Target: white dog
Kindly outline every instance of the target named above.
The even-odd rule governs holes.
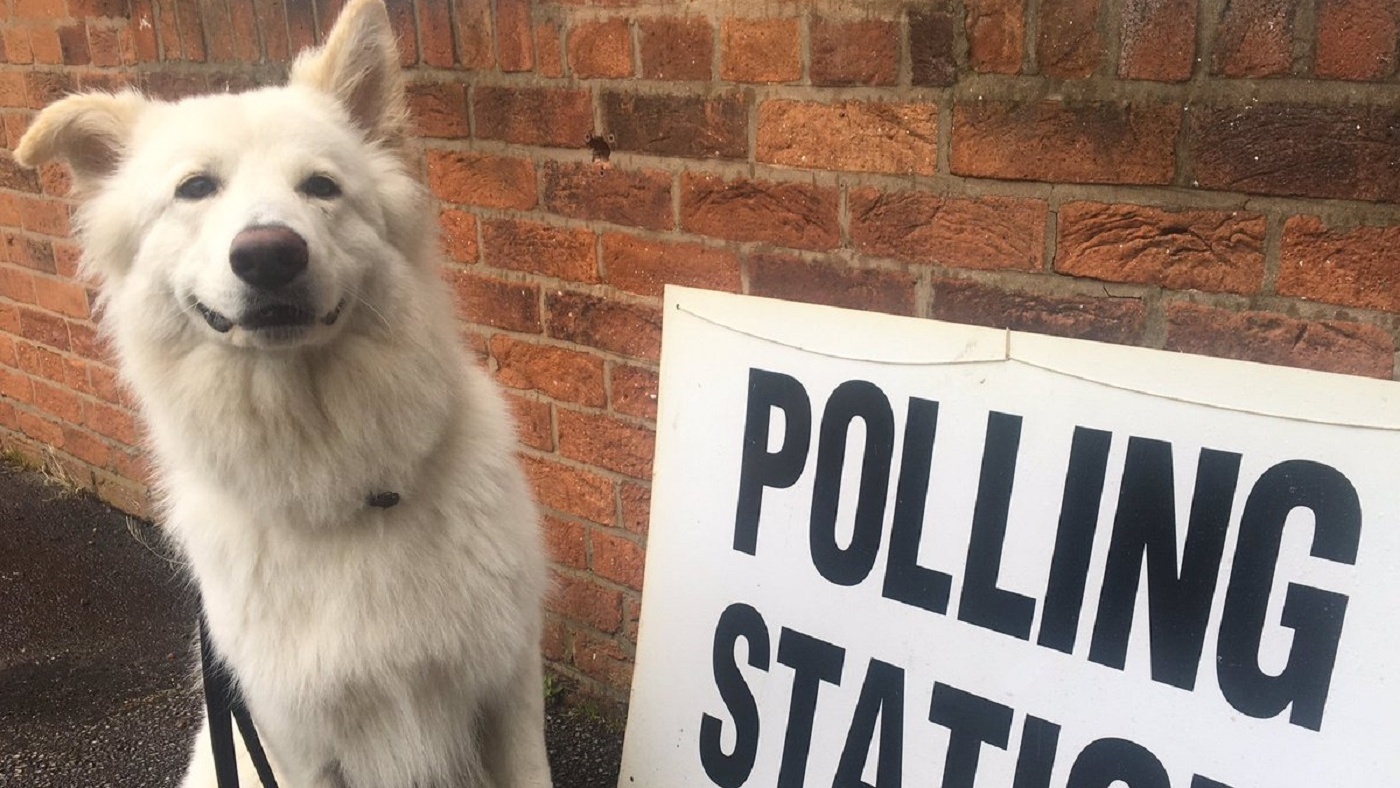
[[[513,429],[496,389],[461,351],[450,299],[437,273],[433,214],[405,159],[403,85],[390,24],[381,0],[351,0],[323,47],[300,56],[285,87],[159,103],[132,93],[69,96],[40,113],[14,154],[25,166],[65,159],[83,202],[78,218],[86,271],[99,281],[104,323],[147,422],[156,460],[164,524],[194,570],[215,644],[237,680],[283,788],[446,788],[548,786],[538,634],[545,570],[533,505],[514,456]],[[213,786],[208,743],[201,734],[185,786]],[[257,784],[246,759],[239,770],[244,787]]]

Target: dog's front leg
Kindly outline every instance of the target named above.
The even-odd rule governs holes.
[[[542,665],[537,659],[529,661],[529,666],[519,671],[511,684],[491,706],[484,710],[483,725],[483,759],[495,788],[551,788],[552,784],[544,737],[544,691]]]

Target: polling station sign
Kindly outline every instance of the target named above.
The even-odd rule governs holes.
[[[620,785],[646,788],[693,786],[1028,788],[1305,788],[1400,785],[1400,395],[1395,384],[1161,352],[672,288],[667,290],[652,513],[636,669]]]

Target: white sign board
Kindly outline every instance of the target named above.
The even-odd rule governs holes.
[[[1400,775],[1400,385],[1175,354],[673,288],[667,289],[653,501],[638,655],[620,785],[653,788],[692,786],[940,786],[948,788],[1291,788],[1394,785]]]

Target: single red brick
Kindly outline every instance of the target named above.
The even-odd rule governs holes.
[[[639,21],[641,74],[645,79],[710,81],[713,71],[714,47],[713,23],[706,17],[661,17]]]
[[[934,280],[931,317],[952,322],[1123,344],[1135,344],[1141,341],[1146,321],[1146,308],[1140,300],[1132,298],[1094,298],[1072,295],[1064,296],[1006,290],[993,285],[963,280]]]
[[[36,233],[67,238],[71,234],[70,208],[67,203],[54,200],[21,197],[19,205],[24,229]]]
[[[32,273],[26,270],[4,266],[0,266],[0,296],[18,302],[26,304],[37,304],[37,297],[34,283],[36,278]],[[18,331],[18,320],[16,320],[14,331]]]
[[[389,15],[391,26],[395,35],[400,66],[407,68],[416,64],[419,60],[417,26],[414,9],[414,0],[384,0]],[[323,22],[328,15],[322,15]]]
[[[22,433],[44,445],[54,448],[62,448],[63,430],[62,425],[31,412],[19,411],[18,416],[19,427]]]
[[[23,74],[18,72],[0,72],[0,107],[23,108],[28,107],[28,101],[25,94],[26,86]],[[7,169],[20,169],[10,160],[6,160]]]
[[[177,11],[176,25],[179,31],[181,48],[181,56],[183,60],[194,62],[205,62],[207,58],[207,51],[205,47],[204,26],[197,0],[175,0],[174,4]]]
[[[1373,325],[1336,321],[1308,321],[1268,312],[1235,312],[1187,303],[1174,303],[1167,306],[1167,328],[1166,349],[1271,364],[1390,379],[1394,370],[1395,343],[1389,333]]]
[[[516,72],[532,70],[534,65],[532,46],[531,0],[496,0],[496,28],[497,50],[500,67],[503,71]]]
[[[87,366],[89,381],[89,387],[95,397],[107,402],[133,408],[134,404],[132,397],[121,382],[116,372],[103,364],[89,362]]]
[[[61,62],[66,65],[88,65],[91,61],[91,55],[85,25],[79,24],[60,26],[56,31],[59,41]]]
[[[7,233],[4,237],[6,259],[18,265],[51,274],[56,272],[56,264],[52,242],[46,240],[29,237],[22,237]]]
[[[547,20],[537,23],[534,29],[534,42],[536,61],[536,72],[541,76],[555,78],[563,76],[564,72],[561,45],[561,34],[558,22]]]
[[[254,0],[255,18],[267,61],[280,63],[289,61],[293,51],[288,34],[288,10],[284,0]],[[138,27],[139,23],[133,21],[133,28]],[[142,61],[146,59],[143,54]]]
[[[0,366],[0,396],[22,403],[31,403],[33,399],[33,380],[28,376]]]
[[[53,71],[29,71],[25,73],[26,89],[30,107],[34,109],[41,109],[78,90],[72,74]]]
[[[512,392],[507,392],[507,399],[510,405],[515,422],[517,435],[522,445],[546,452],[551,452],[555,449],[552,422],[552,406],[546,401],[542,401]]]
[[[588,557],[587,530],[584,525],[554,516],[547,515],[542,518],[542,529],[545,543],[551,560],[560,566],[582,570],[588,568]]]
[[[1122,11],[1120,33],[1122,41],[1117,73],[1120,78],[1178,82],[1189,79],[1194,67],[1196,51],[1196,24],[1198,0],[1128,0]]]
[[[936,8],[912,8],[909,13],[909,47],[912,83],[917,86],[950,86],[957,80],[955,30],[956,25],[953,15],[947,10]]]
[[[99,499],[110,506],[139,518],[150,519],[150,507],[149,494],[146,487],[128,482],[124,480],[99,473],[93,475],[95,486],[95,492]]]
[[[789,166],[819,169],[931,175],[937,171],[937,107],[930,103],[899,103],[848,101],[830,104],[770,99],[759,106],[755,156],[758,161]]]
[[[26,65],[33,62],[33,57],[28,28],[11,25],[0,31],[0,42],[3,46],[6,62],[13,65]]]
[[[0,332],[11,334],[18,334],[20,325],[19,318],[19,309],[16,305],[0,302]],[[2,266],[0,272],[5,270]]]
[[[67,367],[64,357],[56,351],[47,347],[26,342],[16,342],[16,353],[20,369],[33,375],[57,382],[64,382],[67,377]]]
[[[41,26],[29,29],[30,50],[35,64],[48,65],[61,65],[64,61],[64,48],[57,29],[49,26]]]
[[[1043,261],[1045,221],[1048,209],[1043,201],[1000,197],[946,198],[919,191],[884,192],[867,186],[850,192],[850,235],[853,245],[864,253],[915,262],[970,269],[991,269],[1040,270]]]
[[[1280,267],[1275,288],[1277,294],[1349,306],[1393,312],[1400,311],[1400,290],[1395,285],[1400,279],[1400,226],[1335,228],[1312,216],[1295,216],[1285,221],[1280,253]]]
[[[659,360],[661,316],[657,309],[570,291],[557,290],[549,294],[547,301],[549,317],[548,334],[554,338],[652,362]]]
[[[1292,196],[1400,202],[1400,109],[1387,107],[1287,105],[1263,104],[1225,107],[1192,107],[1188,147],[1194,163],[1194,180],[1203,188]]]
[[[416,5],[419,33],[422,42],[421,55],[423,61],[426,65],[443,68],[451,68],[455,63],[455,57],[452,32],[452,26],[448,3],[441,0],[417,0]]]
[[[87,318],[91,315],[87,290],[82,286],[73,282],[37,276],[34,280],[36,302],[40,307],[68,317]]]
[[[608,233],[603,236],[603,264],[606,282],[620,289],[648,296],[660,296],[666,283],[739,293],[741,284],[738,258],[732,251],[689,243],[675,243],[649,240],[619,233]]]
[[[968,61],[973,70],[982,73],[1016,74],[1021,72],[1025,41],[1025,0],[966,0],[966,33],[968,44]]]
[[[1041,72],[1049,76],[1063,78],[1084,78],[1092,75],[1103,58],[1104,44],[1099,31],[1100,0],[1041,0],[1038,17],[1037,57]]]
[[[1103,102],[1072,104],[1060,101],[1045,101],[1032,104],[985,101],[959,104],[954,111],[950,164],[953,173],[964,176],[1079,183],[1169,184],[1174,177],[1175,141],[1181,121],[1181,107],[1172,104]]]
[[[732,93],[711,97],[658,95],[606,92],[602,96],[604,122],[610,134],[608,140],[616,149],[657,155],[702,158],[716,157],[742,159],[748,154],[748,110],[743,95]]]
[[[520,461],[537,500],[544,507],[576,516],[595,523],[608,524],[613,522],[615,515],[613,482],[595,472],[560,463],[552,455],[548,458],[526,454]]]
[[[580,22],[570,29],[567,38],[568,59],[572,73],[577,78],[620,78],[632,76],[634,72],[629,19],[622,17]]]
[[[237,62],[247,64],[256,62],[261,59],[261,49],[257,32],[257,20],[254,0],[227,0],[232,33],[232,59]]]
[[[479,70],[490,69],[495,63],[491,0],[452,0],[455,12],[457,41],[462,66],[468,69]]]
[[[597,220],[666,231],[674,226],[670,173],[654,170],[626,170],[613,166],[602,166],[586,163],[564,163],[548,161],[543,164],[543,206],[548,211],[573,218]]]
[[[116,19],[125,17],[126,6],[123,0],[67,0],[68,14],[75,18],[87,18],[96,17]]]
[[[609,407],[615,412],[653,421],[656,417],[657,405],[658,375],[654,370],[626,364],[610,364],[609,377]]]
[[[78,423],[82,417],[82,406],[77,395],[72,392],[41,381],[34,381],[33,402],[35,407],[60,420],[71,424]]]
[[[1263,280],[1265,219],[1261,214],[1215,211],[1168,211],[1145,206],[1078,202],[1062,205],[1059,214],[1055,270],[1060,273],[1109,281],[1159,285],[1172,290],[1197,290],[1246,294],[1258,293]]]
[[[894,85],[898,75],[898,28],[893,20],[868,19],[846,20],[818,16],[811,20],[810,47],[811,54],[810,77],[813,84],[826,86],[845,85]]]
[[[1217,29],[1212,57],[1212,74],[1230,77],[1261,77],[1286,75],[1291,72],[1295,16],[1300,4],[1291,0],[1232,0],[1226,4]]]
[[[813,262],[786,256],[765,254],[751,256],[748,262],[749,294],[868,311],[875,311],[901,315],[912,315],[914,310],[916,278],[909,273],[879,269],[855,269],[840,263]]]
[[[574,666],[585,676],[612,690],[622,698],[626,698],[630,685],[634,662],[632,655],[617,644],[614,640],[597,637],[585,632],[579,632],[574,641]]]
[[[719,177],[685,173],[681,183],[681,226],[688,231],[737,241],[763,241],[794,248],[821,250],[834,248],[840,243],[836,189],[799,183],[783,183],[742,179],[727,181]]]
[[[446,253],[454,261],[468,265],[478,262],[479,254],[477,235],[477,222],[473,215],[457,209],[445,208],[439,212],[439,223]]]
[[[604,407],[607,398],[604,383],[604,364],[602,359],[595,355],[552,345],[543,345],[520,341],[498,334],[489,341],[490,352],[497,364],[496,377],[502,384],[513,388],[537,391],[553,399],[593,407]]]
[[[529,209],[535,207],[537,196],[535,171],[529,160],[468,152],[429,150],[427,154],[427,172],[430,189],[435,196],[444,201],[493,208]]]
[[[66,18],[68,14],[65,0],[14,0],[12,6],[13,16],[24,19],[47,20]]]
[[[27,339],[61,350],[70,350],[70,344],[66,323],[61,317],[30,308],[20,308],[20,335]]]
[[[599,281],[597,266],[596,237],[589,229],[565,228],[520,220],[485,221],[482,228],[483,257],[486,264],[575,282],[592,283]]]
[[[70,454],[78,459],[97,467],[106,467],[111,460],[112,456],[111,448],[107,443],[84,430],[73,427],[63,427],[63,439],[64,451]]]
[[[171,61],[179,60],[181,56],[178,22],[175,7],[175,0],[153,0],[155,10],[154,23],[156,27],[159,46],[162,60]],[[311,4],[307,3],[305,7],[307,14],[311,12]]]
[[[127,410],[104,403],[89,400],[83,403],[82,425],[96,433],[126,446],[134,446],[138,443],[139,433],[134,416]]]
[[[593,127],[592,101],[590,92],[585,89],[542,87],[526,87],[522,88],[479,86],[473,90],[473,104],[477,138],[495,139],[518,144],[576,148],[583,147]]]
[[[108,68],[122,65],[126,59],[122,50],[122,43],[117,29],[88,22],[85,26],[89,46],[91,62],[94,66]]]
[[[725,81],[767,83],[793,82],[801,78],[799,20],[795,18],[729,18],[721,22],[721,52],[720,75]]]
[[[624,528],[633,533],[643,535],[647,534],[649,523],[650,499],[650,487],[629,482],[623,482],[619,488],[622,512],[621,520]]]
[[[557,663],[563,663],[569,660],[572,649],[570,632],[562,619],[551,614],[545,614],[541,639],[541,654],[546,664],[546,669],[552,672],[557,671],[560,667]]]
[[[645,549],[633,539],[602,529],[590,529],[589,536],[591,551],[591,568],[596,575],[637,591],[642,589],[645,555]]]
[[[607,415],[584,413],[560,407],[557,411],[559,453],[563,456],[590,465],[642,480],[650,478],[655,438],[654,431],[621,422]]]
[[[470,130],[466,109],[467,89],[465,84],[457,82],[417,82],[408,84],[406,93],[409,110],[419,133],[428,137],[459,138],[469,136]]]
[[[130,0],[130,14],[124,29],[131,37],[134,61],[145,63],[153,62],[159,59],[159,45],[153,0]],[[260,4],[258,17],[262,17]]]
[[[1400,6],[1391,0],[1322,0],[1318,5],[1317,36],[1314,72],[1317,76],[1353,80],[1375,80],[1384,79],[1394,73],[1397,57],[1397,42],[1400,38]]]
[[[467,321],[520,332],[537,333],[541,330],[538,287],[534,285],[478,276],[459,271],[451,271],[448,276],[453,287],[459,312]]]

